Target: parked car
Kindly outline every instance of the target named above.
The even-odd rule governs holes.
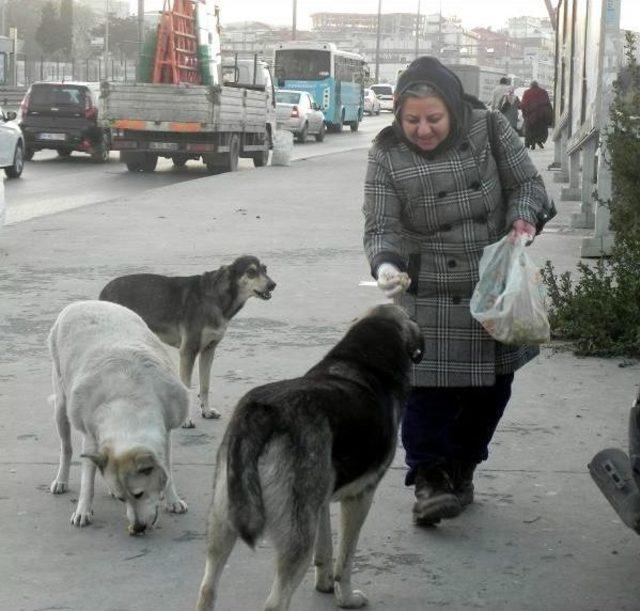
[[[323,141],[326,131],[326,126],[324,122],[324,115],[308,92],[280,89],[276,93],[276,117],[278,129],[285,129],[292,132],[299,142],[304,143],[309,135],[313,135],[318,142]]]
[[[46,149],[56,150],[61,157],[67,157],[74,151],[89,153],[94,161],[103,162],[108,160],[110,144],[109,131],[100,126],[100,112],[99,105],[100,87],[98,83],[64,82],[39,82],[31,85],[21,104],[20,113],[20,125],[26,141],[25,159],[30,160],[36,151]]]
[[[8,178],[18,178],[22,173],[24,165],[25,153],[25,141],[20,128],[15,121],[17,114],[12,111],[5,111],[0,108],[0,167],[4,168],[5,173]]]
[[[380,102],[380,106],[382,110],[394,111],[393,110],[394,89],[392,85],[388,84],[378,83],[380,84],[373,84],[370,88],[375,94],[378,98]]]
[[[381,105],[379,100],[375,92],[371,89],[364,89],[364,113],[371,115],[379,115],[381,111]]]

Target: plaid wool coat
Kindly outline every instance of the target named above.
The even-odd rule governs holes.
[[[430,160],[418,155],[397,137],[388,142],[377,140],[369,151],[363,211],[365,218],[364,246],[374,277],[379,263],[390,262],[407,271],[412,280],[410,291],[395,298],[420,325],[425,338],[425,352],[422,362],[413,368],[413,386],[460,387],[494,385],[496,375],[513,372],[539,353],[537,347],[503,345],[492,339],[470,313],[470,299],[479,277],[478,266],[484,247],[502,238],[518,218],[535,225],[547,196],[543,182],[518,136],[500,112],[477,109],[469,112],[462,136],[453,146]],[[490,138],[492,120],[494,136]]]

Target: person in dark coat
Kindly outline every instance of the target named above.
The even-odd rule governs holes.
[[[541,149],[548,138],[548,129],[552,123],[553,112],[548,93],[544,89],[540,87],[536,81],[532,81],[529,88],[523,94],[520,107],[523,114],[525,133],[525,146],[533,150],[537,144]]]
[[[369,152],[364,194],[364,248],[374,277],[386,296],[394,298],[418,322],[425,337],[425,353],[422,363],[413,368],[411,393],[403,415],[402,438],[409,469],[405,484],[415,487],[414,519],[420,525],[430,525],[455,516],[473,500],[473,474],[477,464],[488,458],[488,445],[510,397],[514,372],[539,353],[536,347],[503,345],[492,339],[470,313],[470,297],[479,278],[478,266],[484,247],[508,235],[534,234],[536,221],[547,199],[544,184],[516,133],[500,111],[488,111],[476,99],[466,95],[457,76],[433,57],[415,59],[399,78],[394,101],[395,122],[378,133]]]

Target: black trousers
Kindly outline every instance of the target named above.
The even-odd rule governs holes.
[[[417,387],[412,390],[407,401],[402,421],[402,442],[406,452],[406,462],[410,469],[405,480],[407,485],[413,485],[417,467],[445,466],[454,461],[476,464],[488,459],[488,446],[511,395],[511,388],[514,374],[497,375],[495,385],[486,387]]]

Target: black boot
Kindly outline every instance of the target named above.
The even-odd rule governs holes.
[[[453,490],[463,508],[474,502],[474,492],[473,477],[476,466],[476,463],[461,462],[457,461],[450,466]]]
[[[414,519],[417,524],[423,526],[430,526],[438,523],[442,519],[453,518],[460,514],[462,507],[458,498],[453,490],[451,479],[444,469],[438,468],[418,468],[415,481],[415,491],[416,501],[413,508]]]

